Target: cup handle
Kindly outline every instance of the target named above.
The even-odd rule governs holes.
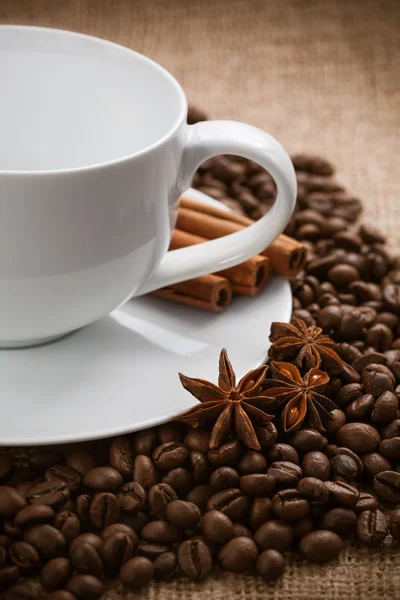
[[[151,278],[139,291],[139,295],[185,280],[226,269],[241,263],[258,254],[271,244],[284,229],[292,214],[296,199],[296,181],[295,172],[289,156],[282,146],[272,136],[257,128],[243,123],[231,121],[205,121],[186,127],[183,151],[177,188],[183,193],[190,185],[193,176],[197,168],[206,160],[216,155],[225,154],[239,155],[256,162],[269,171],[277,186],[277,197],[271,209],[259,220],[245,229],[206,243],[168,252]]]

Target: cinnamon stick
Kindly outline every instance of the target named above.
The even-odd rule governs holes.
[[[247,217],[203,203],[182,197],[178,213],[177,228],[208,239],[214,239],[240,230],[254,221]],[[272,271],[290,277],[295,276],[304,266],[306,255],[303,244],[282,233],[270,246],[260,254],[269,258]]]
[[[209,275],[201,276],[188,281],[178,283],[168,287],[152,292],[152,294],[158,297],[215,313],[220,313],[224,307],[230,304],[232,299],[232,289],[228,280],[222,277],[211,274]]]

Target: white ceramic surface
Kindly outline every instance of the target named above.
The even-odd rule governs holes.
[[[248,125],[227,121],[186,124],[187,103],[182,89],[173,77],[156,63],[128,49],[106,41],[76,33],[36,27],[0,26],[0,345],[17,346],[35,343],[77,329],[104,316],[132,296],[179,281],[235,265],[256,254],[272,242],[284,228],[294,208],[296,189],[294,169],[286,152],[278,142],[262,131]],[[200,249],[195,246],[165,254],[175,220],[178,196],[187,188],[197,167],[209,157],[224,153],[242,155],[259,163],[270,171],[277,184],[278,196],[272,210],[254,225],[225,238],[212,241]]]
[[[268,338],[271,322],[275,320],[286,321],[290,319],[292,298],[288,281],[281,277],[274,277],[258,298],[237,297],[223,313],[215,315],[148,296],[134,299],[104,318],[53,343],[33,348],[0,351],[0,446],[72,442],[109,436],[136,430],[166,421],[188,408],[197,401],[181,387],[178,377],[179,371],[191,376],[217,381],[219,351],[225,346],[239,377],[264,361],[269,345]],[[190,190],[184,196],[212,202],[201,193]]]

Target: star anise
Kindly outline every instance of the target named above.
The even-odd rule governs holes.
[[[290,324],[286,323],[274,322],[271,327],[270,341],[273,343],[269,351],[269,355],[271,359],[279,361],[286,360],[293,361],[299,368],[304,367],[308,369],[314,367],[318,368],[322,365],[333,372],[337,372],[341,370],[343,366],[342,360],[334,349],[336,345],[329,337],[322,334],[322,329],[314,325],[309,327],[300,319],[294,318]]]
[[[190,378],[179,373],[182,386],[202,403],[195,406],[178,417],[177,420],[195,427],[205,421],[215,421],[213,428],[209,445],[211,450],[218,447],[228,438],[233,427],[237,436],[247,447],[257,450],[261,449],[253,424],[264,425],[270,422],[273,416],[266,413],[263,409],[270,401],[262,390],[261,386],[269,366],[262,366],[250,371],[236,385],[236,378],[225,348],[220,353],[218,386],[205,380]]]
[[[282,418],[284,431],[289,432],[300,427],[307,415],[311,426],[321,433],[325,432],[324,424],[332,419],[331,411],[338,408],[336,404],[328,398],[320,393],[329,380],[328,374],[316,368],[309,370],[303,378],[296,366],[291,363],[281,362],[271,362],[271,368],[274,378],[265,381],[264,387],[268,387],[264,392],[272,401],[272,408],[283,405]]]

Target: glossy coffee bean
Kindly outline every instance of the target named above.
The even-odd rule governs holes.
[[[81,531],[81,524],[79,519],[76,514],[70,511],[63,510],[56,513],[52,523],[54,527],[60,531],[63,535],[68,543],[69,543],[78,536],[80,535]]]
[[[263,451],[269,449],[275,442],[278,436],[278,432],[274,424],[271,422],[262,427],[255,427],[256,434],[261,447]]]
[[[184,445],[191,451],[198,451],[204,453],[208,453],[209,449],[209,444],[211,436],[210,432],[196,428],[196,429],[193,428],[189,430],[184,439]]]
[[[232,489],[223,490],[211,496],[207,503],[207,510],[218,510],[224,513],[233,521],[237,521],[243,518],[247,513],[250,508],[251,502],[249,497],[244,494],[239,488],[230,488]]]
[[[174,552],[167,551],[163,553],[156,558],[153,563],[155,571],[155,575],[156,579],[163,580],[168,579],[172,575],[175,570],[177,563],[177,558]]]
[[[109,526],[102,531],[101,534],[100,543],[103,539],[104,543],[108,537],[113,536],[118,533],[124,534],[130,538],[134,549],[137,545],[138,541],[137,535],[134,530],[130,527],[124,524],[120,523],[116,523]],[[102,543],[97,549],[102,553],[104,546]]]
[[[362,458],[365,470],[369,476],[374,477],[378,473],[385,471],[391,470],[391,463],[383,456],[376,452],[365,454]]]
[[[25,497],[14,488],[9,486],[0,486],[0,518],[9,518],[15,515],[27,505]]]
[[[72,571],[70,562],[67,558],[59,557],[51,560],[45,565],[41,572],[40,577],[41,582],[44,588],[49,591],[55,590],[63,587],[72,574]]]
[[[302,454],[315,450],[320,450],[322,445],[323,438],[320,433],[312,429],[299,429],[291,434],[289,437],[289,442],[296,450]]]
[[[336,403],[342,408],[347,407],[351,403],[352,403],[361,397],[363,390],[362,385],[358,383],[350,383],[343,386],[339,391],[336,397]]]
[[[204,514],[201,524],[203,533],[206,539],[211,542],[218,545],[223,544],[230,540],[234,535],[233,524],[230,518],[225,514],[217,510],[210,510]]]
[[[157,520],[159,521],[153,521],[145,525],[141,533],[142,539],[147,541],[156,543],[169,544],[180,541],[181,537],[181,533],[176,527],[169,523],[165,521]]]
[[[239,486],[244,493],[250,496],[267,496],[271,494],[275,487],[276,481],[274,476],[270,474],[255,474],[245,475],[240,478]]]
[[[351,508],[355,506],[359,499],[359,490],[353,486],[345,482],[341,481],[326,481],[325,484],[329,491],[330,498],[337,504],[347,507]]]
[[[91,524],[99,529],[103,529],[118,520],[120,513],[120,505],[115,495],[109,492],[100,492],[95,495],[91,503],[89,511],[89,516]]]
[[[170,471],[179,467],[183,467],[188,459],[189,455],[188,449],[182,444],[174,442],[168,442],[157,447],[152,454],[152,458],[155,465],[160,471]]]
[[[76,471],[83,477],[86,473],[92,469],[97,466],[96,458],[93,453],[88,450],[82,449],[74,449],[68,451],[66,455],[66,464],[72,468]]]
[[[368,418],[373,410],[375,403],[375,398],[370,394],[364,394],[348,404],[345,410],[346,414],[348,420],[355,421],[360,421]]]
[[[400,473],[395,471],[384,471],[375,475],[372,486],[373,486],[373,490],[379,499],[390,504],[396,504],[400,503]]]
[[[267,473],[275,478],[276,486],[279,488],[285,488],[292,487],[296,486],[298,482],[301,478],[303,474],[302,469],[297,465],[293,463],[286,461],[276,461],[268,468]]]
[[[395,378],[389,368],[384,365],[376,364],[370,364],[363,369],[362,374],[362,382],[366,393],[371,393],[376,398],[377,398],[386,391],[393,391],[395,384]]]
[[[361,513],[358,518],[357,527],[357,535],[360,542],[365,545],[375,547],[380,546],[386,537],[388,532],[388,528],[385,516],[380,510],[368,510]]]
[[[249,511],[248,518],[249,524],[252,530],[256,530],[264,523],[271,518],[272,514],[272,502],[270,498],[266,497],[256,497],[253,501]]]
[[[184,496],[193,488],[194,484],[194,479],[191,471],[185,468],[180,467],[173,469],[165,474],[161,482],[166,483],[172,487],[180,497]]]
[[[42,558],[48,560],[56,557],[65,555],[67,546],[65,538],[60,531],[48,524],[42,524],[38,525],[35,525],[24,531],[24,541],[32,545],[39,553]]]
[[[400,435],[400,418],[397,418],[392,421],[383,427],[382,432],[382,438],[385,439],[389,439],[395,437],[399,437]]]
[[[359,499],[357,503],[354,507],[354,511],[358,516],[362,512],[368,510],[374,511],[379,508],[379,504],[377,498],[370,493],[361,491],[360,494]]]
[[[210,466],[208,460],[207,455],[198,451],[191,451],[189,456],[190,467],[193,473],[193,477],[196,484],[204,483],[209,480],[210,472]]]
[[[346,423],[347,419],[345,413],[340,409],[335,409],[330,412],[330,418],[324,425],[326,432],[327,436],[334,436]]]
[[[154,449],[159,442],[157,434],[155,429],[151,428],[146,430],[140,431],[135,434],[133,440],[133,448],[136,455],[142,455],[150,457]]]
[[[276,443],[268,449],[267,454],[267,459],[269,463],[284,461],[299,465],[299,457],[297,452],[295,448],[288,444],[280,443]]]
[[[146,502],[146,493],[143,487],[139,483],[135,482],[130,482],[122,486],[119,491],[117,495],[117,499],[119,503],[121,510],[126,513],[132,514],[136,514],[142,510]]]
[[[295,489],[285,489],[275,494],[272,500],[272,510],[279,519],[286,521],[294,521],[302,519],[309,513],[310,507],[308,501],[304,498],[300,492]]]
[[[157,428],[157,435],[159,440],[161,444],[171,442],[177,442],[179,443],[183,441],[183,436],[181,428],[178,424],[173,424],[167,423],[162,425]]]
[[[224,570],[229,572],[238,573],[246,572],[254,566],[258,557],[258,549],[254,541],[247,537],[236,537],[226,543],[219,552],[218,559]]]
[[[86,574],[90,574],[100,578],[102,571],[102,561],[96,549],[91,544],[85,543],[78,543],[73,546],[69,553],[70,560],[73,567],[76,572]]]
[[[174,500],[168,504],[166,510],[166,515],[169,522],[173,525],[181,529],[191,528],[195,526],[200,522],[201,516],[201,510],[193,503],[181,500]]]
[[[364,470],[364,466],[360,456],[348,448],[338,446],[332,450],[332,456],[331,458],[335,457],[339,455],[345,455],[353,460],[357,467],[357,478],[363,474]]]
[[[202,484],[194,487],[188,494],[186,497],[186,500],[192,502],[198,506],[202,513],[205,512],[208,501],[212,497],[213,493],[211,486],[206,484]]]
[[[283,573],[286,567],[286,562],[284,557],[281,553],[274,549],[267,549],[260,554],[257,560],[256,565],[256,569],[258,574],[262,577],[267,580],[274,580],[279,578]]]
[[[379,447],[379,452],[386,458],[392,461],[396,462],[400,461],[400,435],[399,437],[395,437],[387,439],[381,441]]]
[[[378,447],[381,438],[377,430],[367,423],[355,423],[357,422],[345,424],[337,433],[337,442],[342,446],[349,448],[354,452],[358,454],[364,454],[374,452]]]
[[[223,466],[216,469],[212,474],[209,480],[210,485],[214,493],[225,489],[232,488],[238,488],[239,486],[240,475],[234,468],[227,466]]]
[[[62,481],[53,481],[49,482],[43,482],[36,485],[28,492],[27,497],[29,504],[44,504],[50,506],[55,510],[57,510],[64,507],[70,498],[70,492],[66,483]]]
[[[373,409],[371,415],[371,420],[376,423],[386,423],[392,421],[396,416],[399,406],[398,398],[394,393],[390,391],[386,391],[379,396],[376,401]]]
[[[59,481],[64,482],[70,491],[78,490],[81,482],[81,476],[76,470],[71,467],[67,465],[59,465],[55,464],[48,468],[45,473],[45,480],[50,482],[53,481]]]
[[[330,463],[332,474],[334,478],[340,478],[345,480],[349,482],[355,481],[358,476],[358,468],[356,463],[353,458],[344,454],[341,454],[334,456],[330,459]]]
[[[131,536],[125,533],[117,532],[106,537],[101,553],[102,560],[105,572],[109,578],[114,577],[118,572],[120,568],[125,562],[131,558],[136,544],[133,543]]]
[[[127,436],[118,436],[120,437],[113,438],[110,447],[110,465],[116,470],[126,479],[130,478],[132,476],[134,459],[133,449],[131,439]]]
[[[75,504],[75,511],[83,527],[89,527],[90,523],[90,508],[92,497],[88,494],[82,494],[77,497]]]
[[[280,552],[284,552],[290,549],[293,539],[293,528],[286,522],[274,519],[265,523],[258,528],[254,535],[254,540],[260,550],[271,549],[279,550]]]
[[[201,580],[212,568],[212,556],[209,548],[206,543],[199,540],[190,539],[192,540],[187,540],[180,545],[178,552],[178,560],[179,566],[183,573],[192,580],[195,581]]]
[[[164,520],[166,519],[166,510],[169,503],[173,501],[179,499],[174,489],[169,485],[165,483],[161,483],[152,486],[148,492],[148,500],[151,511],[156,518]]]
[[[222,466],[225,465],[235,465],[240,456],[241,448],[240,442],[237,440],[232,440],[223,444],[218,448],[209,452],[208,453],[208,460],[214,465]]]
[[[30,544],[26,542],[22,541],[17,541],[12,544],[8,550],[9,557],[12,563],[19,567],[21,571],[29,571],[36,570],[40,565],[40,558],[38,553],[36,549]]]
[[[309,503],[313,506],[320,506],[325,505],[329,498],[329,491],[326,485],[319,479],[312,477],[305,477],[300,480],[297,486],[297,490],[301,493],[303,497],[307,499]]]
[[[342,550],[343,544],[339,536],[332,531],[320,529],[312,532],[304,536],[299,543],[299,552],[302,557],[311,562],[327,562],[337,557]]]
[[[73,540],[69,547],[70,552],[77,546],[81,544],[88,544],[95,548],[98,553],[101,554],[104,545],[104,541],[100,536],[93,533],[86,532],[82,534]],[[108,527],[102,534],[102,535],[110,529]]]
[[[241,457],[238,461],[237,466],[238,470],[241,475],[247,475],[255,473],[265,473],[267,466],[267,462],[262,453],[251,450],[247,450]]]
[[[159,556],[164,553],[168,551],[168,546],[164,544],[160,544],[147,542],[140,542],[136,550],[138,555],[143,556],[153,561]]]
[[[53,509],[49,506],[45,505],[28,505],[18,512],[15,517],[14,522],[17,527],[26,528],[36,524],[51,522],[55,514]]]
[[[330,470],[330,465],[329,460],[326,455],[322,452],[318,451],[310,451],[304,455],[302,460],[301,465],[303,472],[303,477],[314,477],[323,481],[325,481],[329,478]]]
[[[321,517],[320,524],[321,529],[333,531],[341,537],[346,537],[350,535],[354,532],[357,525],[357,517],[353,509],[342,507],[337,507],[329,510]]]
[[[69,579],[66,585],[66,589],[72,593],[78,600],[96,600],[102,597],[104,589],[102,582],[97,577],[87,574],[78,574]]]
[[[122,486],[124,482],[120,473],[113,468],[104,466],[105,467],[96,467],[85,474],[83,482],[86,487],[92,490],[97,490],[103,492],[111,492],[116,490]]]

